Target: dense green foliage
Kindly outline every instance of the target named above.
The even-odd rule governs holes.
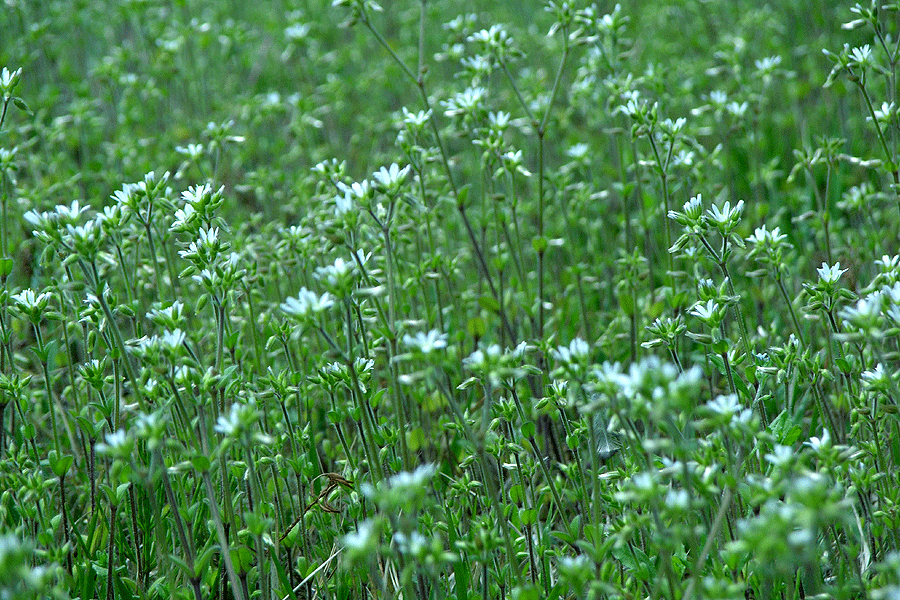
[[[897,598],[900,593],[900,166],[900,123],[897,112],[900,12],[891,4],[702,0],[472,7],[455,2],[286,1],[269,3],[136,0],[121,3],[7,0],[0,19],[0,598],[611,598]]]

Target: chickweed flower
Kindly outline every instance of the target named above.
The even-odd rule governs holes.
[[[445,116],[452,117],[477,118],[482,116],[484,110],[484,102],[487,92],[486,88],[480,87],[470,87],[447,100],[442,103],[445,108]]]
[[[339,161],[335,158],[331,158],[333,159],[321,161],[311,168],[312,171],[329,180],[337,180],[344,176],[346,169],[346,161]]]
[[[503,166],[507,171],[511,172],[515,171],[526,177],[530,177],[532,174],[523,164],[522,150],[517,150],[515,151],[508,151],[501,155]]]
[[[842,308],[839,312],[839,316],[845,323],[847,330],[846,335],[858,340],[871,339],[878,339],[884,337],[882,318],[881,316],[883,295],[880,291],[859,299],[855,305]]]
[[[586,159],[590,150],[589,144],[581,143],[576,143],[568,148],[566,151],[566,155],[578,161],[582,161]]]
[[[711,223],[723,236],[730,234],[740,221],[744,205],[744,201],[740,200],[732,209],[730,201],[726,201],[721,208],[714,205],[706,212],[707,222]]]
[[[138,185],[134,183],[124,183],[121,189],[114,192],[110,197],[114,201],[125,209],[132,211],[137,211],[137,203],[136,199],[139,192]]]
[[[410,170],[409,164],[401,169],[395,162],[389,168],[381,167],[381,169],[373,174],[373,179],[375,183],[375,189],[379,192],[384,193],[390,196],[394,196],[398,194]]]
[[[184,208],[176,211],[176,221],[170,228],[174,231],[193,231],[198,222],[209,228],[214,220],[214,212],[224,204],[224,185],[215,190],[207,183],[199,186],[191,186],[181,194],[181,198],[184,203]]]
[[[69,225],[76,224],[83,214],[90,209],[89,205],[81,206],[79,200],[74,200],[70,206],[62,205],[57,205],[53,211],[39,212],[32,210],[26,212],[23,216],[34,227],[33,234],[44,243],[50,244],[56,241],[61,241],[62,232]]]
[[[329,291],[339,297],[345,297],[350,294],[356,279],[357,267],[354,262],[347,262],[342,258],[338,257],[332,265],[317,268],[314,274],[315,278],[323,283]]]
[[[823,262],[821,267],[816,270],[822,283],[828,285],[836,283],[848,269],[840,269],[840,262],[830,266]]]
[[[698,194],[683,205],[682,211],[669,211],[667,216],[686,228],[692,228],[699,227],[702,214],[702,194]]]
[[[885,370],[883,364],[879,363],[872,369],[861,372],[861,379],[866,390],[873,392],[878,392],[887,393],[891,387],[891,376]]]
[[[179,251],[179,255],[183,258],[191,262],[196,268],[200,269],[207,268],[215,263],[218,256],[230,249],[230,243],[219,240],[219,227],[211,228],[200,228],[198,232],[198,236],[196,240],[189,243],[187,247],[183,250]]]
[[[753,411],[748,408],[744,408],[735,394],[719,395],[714,399],[706,404],[706,408],[713,416],[711,420],[721,426],[742,425],[749,424],[753,418]]]
[[[103,228],[97,220],[93,220],[87,222],[82,225],[66,225],[66,232],[63,237],[63,242],[72,249],[74,253],[87,260],[92,263],[99,256],[104,240]]]
[[[402,339],[403,345],[415,352],[427,355],[439,350],[445,349],[447,345],[448,334],[435,330],[431,330],[427,332],[418,332],[413,336],[405,334]]]
[[[851,187],[845,191],[841,200],[837,202],[837,207],[843,210],[852,211],[862,211],[869,205],[871,201],[878,197],[879,194],[871,183],[867,181],[855,186]]]
[[[830,266],[823,262],[821,267],[816,270],[820,278],[815,284],[803,283],[803,287],[812,298],[806,308],[811,311],[820,310],[830,312],[837,308],[840,302],[856,300],[856,295],[845,288],[838,287],[838,282],[847,269],[841,269],[839,262]]]
[[[104,234],[112,236],[120,233],[129,216],[128,212],[125,212],[120,204],[105,206],[102,211],[96,215],[95,220],[102,230]]]
[[[779,226],[770,231],[764,226],[755,229],[754,234],[749,237],[745,240],[749,248],[748,256],[754,257],[761,263],[776,269],[784,266],[784,252],[792,247],[786,240],[787,236],[781,232]],[[776,273],[780,276],[780,270]]]
[[[11,148],[13,149],[0,148],[0,172],[8,172],[16,170],[15,158],[18,152],[18,147]]]
[[[48,291],[37,293],[32,289],[26,289],[11,296],[15,310],[21,314],[33,324],[37,325],[43,320],[45,312],[53,295]]]
[[[428,491],[430,481],[438,470],[434,463],[418,466],[413,472],[401,472],[394,475],[384,482],[380,482],[377,486],[367,483],[363,484],[360,489],[363,495],[370,499],[383,510],[391,512],[398,511],[408,512],[420,506]]]
[[[102,455],[106,455],[119,460],[128,461],[132,460],[135,443],[135,439],[131,436],[127,435],[125,431],[121,429],[115,432],[108,433],[105,438],[105,441],[97,445],[97,452]]]
[[[290,297],[283,302],[280,306],[281,310],[289,316],[297,320],[303,321],[323,312],[335,304],[332,296],[327,292],[319,295],[303,286],[296,297]]]
[[[189,203],[184,208],[176,209],[174,215],[175,219],[170,227],[170,231],[177,233],[188,232],[195,232],[200,223],[199,215]]]
[[[674,120],[670,118],[664,119],[659,125],[660,132],[669,137],[676,137],[682,132],[687,122],[685,118],[681,117]]]
[[[893,286],[900,281],[900,255],[889,256],[884,254],[880,259],[875,260],[874,263],[878,271],[871,283],[865,290],[869,291],[882,288],[886,286]]]
[[[727,307],[720,304],[714,299],[708,299],[705,304],[699,302],[690,309],[689,313],[697,318],[712,329],[716,329],[721,325],[725,318],[727,313]]]
[[[374,196],[375,189],[369,180],[364,180],[361,182],[354,182],[349,185],[342,182],[337,183],[339,189],[346,194],[356,199],[364,206],[368,206],[369,203]]]
[[[476,84],[491,74],[495,63],[489,56],[483,55],[477,55],[473,56],[466,56],[461,59],[461,63],[468,78],[472,80],[473,84]]]
[[[12,97],[12,93],[21,79],[22,71],[21,67],[11,72],[7,67],[3,67],[2,71],[0,71],[0,94],[3,98],[3,102],[7,101]]]
[[[381,535],[382,520],[375,520],[370,518],[363,521],[359,524],[356,530],[345,535],[343,539],[344,549],[348,559],[351,564],[363,564],[375,558]]]
[[[469,356],[463,359],[464,366],[478,376],[489,381],[493,385],[497,385],[502,381],[510,379],[519,379],[529,373],[531,369],[522,365],[522,359],[527,348],[526,344],[522,342],[515,349],[503,351],[498,345],[494,344],[482,349],[478,349]],[[461,385],[466,386],[470,384],[471,380]]]
[[[590,345],[584,340],[580,338],[576,338],[571,341],[568,346],[561,346],[551,350],[550,354],[559,365],[559,370],[564,372],[575,378],[581,378],[586,373],[590,360]],[[552,372],[551,376],[555,376]]]
[[[413,134],[413,138],[416,139],[423,134],[428,124],[432,114],[430,109],[426,111],[422,110],[414,113],[410,111],[405,107],[402,107],[402,121],[408,130]]]
[[[195,162],[199,160],[202,156],[204,151],[204,144],[190,143],[186,146],[176,146],[175,150],[176,153],[185,155],[190,161]]]
[[[868,43],[863,46],[853,48],[850,53],[850,61],[849,66],[864,69],[874,65],[872,49]]]
[[[250,402],[235,402],[231,407],[228,413],[220,415],[215,426],[215,430],[228,438],[235,440],[249,432],[255,425],[259,416],[255,402],[251,400]]]
[[[792,447],[779,444],[775,444],[773,447],[773,452],[765,455],[765,459],[776,468],[783,468],[792,464],[796,459],[796,452]]]

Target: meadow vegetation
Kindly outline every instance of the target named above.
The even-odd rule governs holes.
[[[6,0],[0,20],[0,598],[206,599],[396,598],[445,599],[890,599],[900,597],[900,122],[897,114],[900,12],[886,2],[683,0],[466,4],[452,1],[284,0],[275,2]]]

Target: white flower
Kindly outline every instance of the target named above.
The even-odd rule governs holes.
[[[776,55],[774,56],[766,57],[762,59],[755,61],[755,67],[760,71],[766,72],[770,72],[776,68],[777,66],[781,64],[782,60],[780,56]]]
[[[795,454],[794,450],[791,447],[779,444],[775,444],[773,448],[773,453],[765,455],[765,459],[772,464],[777,467],[788,465],[792,461]]]
[[[286,39],[291,42],[303,39],[307,36],[311,28],[309,24],[303,23],[295,23],[286,28],[284,32]]]
[[[713,90],[709,95],[709,99],[711,104],[716,107],[720,108],[724,107],[727,102],[727,95],[724,91],[718,90]]]
[[[188,204],[193,204],[201,202],[204,198],[206,196],[212,193],[211,187],[208,183],[197,186],[191,186],[181,194],[182,199]]]
[[[862,67],[870,66],[872,59],[872,48],[867,44],[861,47],[856,47],[851,50],[851,55],[853,62],[856,65]]]
[[[430,463],[425,465],[421,465],[412,472],[403,471],[391,476],[388,480],[388,486],[393,490],[401,490],[405,492],[414,492],[422,488],[429,483],[437,470],[434,464]]]
[[[170,230],[176,232],[189,229],[191,223],[197,218],[197,214],[192,205],[188,204],[182,209],[177,209],[174,214],[175,219],[170,227]]]
[[[377,541],[378,533],[375,528],[373,519],[366,519],[359,524],[356,531],[346,534],[343,539],[345,548],[352,554],[367,554],[370,548],[373,548]]]
[[[824,429],[821,437],[812,437],[805,444],[817,452],[831,447],[831,437],[828,430]]]
[[[177,145],[175,149],[177,153],[187,155],[190,160],[195,161],[201,157],[204,151],[204,146],[201,144],[193,143],[189,143],[187,147]]]
[[[38,294],[32,289],[26,289],[10,297],[21,312],[29,312],[37,310],[42,311],[46,308],[52,296],[50,292],[43,292]]]
[[[336,195],[334,198],[334,205],[335,203],[334,212],[336,217],[340,217],[351,212],[354,207],[353,199],[348,191],[343,195]]]
[[[98,444],[96,449],[98,453],[108,455],[124,460],[130,459],[134,448],[134,438],[127,435],[124,430],[120,429],[115,432],[108,433],[105,438],[105,443]]]
[[[343,258],[338,257],[332,265],[316,268],[315,273],[316,280],[325,280],[330,286],[336,286],[347,280],[351,276],[355,270],[355,263],[344,261]]]
[[[2,71],[0,71],[0,90],[1,91],[5,100],[18,83],[21,77],[22,71],[21,67],[12,72],[11,73],[7,67],[3,67]]]
[[[742,408],[735,394],[729,394],[727,395],[721,395],[707,403],[707,407],[719,414],[732,416],[740,412]]]
[[[588,357],[590,351],[590,347],[587,342],[580,338],[576,338],[570,342],[569,346],[561,346],[550,351],[553,358],[561,363],[566,364],[577,363]]]
[[[690,309],[689,314],[695,316],[705,322],[712,322],[716,320],[720,310],[718,303],[714,299],[710,299],[704,304],[698,302]]]
[[[304,287],[299,292],[297,297],[290,297],[280,305],[281,310],[289,316],[302,319],[322,312],[333,306],[334,301],[331,295],[326,292],[320,296]]]
[[[427,124],[431,116],[431,110],[425,111],[421,110],[415,113],[410,112],[405,106],[401,109],[403,116],[403,122],[405,124],[413,129],[421,129]]]
[[[577,143],[567,149],[566,153],[569,157],[580,160],[585,158],[589,152],[590,148],[587,144],[583,143]]]
[[[772,231],[768,231],[766,226],[764,224],[763,226],[755,229],[754,234],[746,239],[748,244],[762,246],[774,246],[778,245],[788,237],[781,233],[779,227],[775,227]]]
[[[448,335],[444,333],[434,329],[427,332],[417,332],[414,337],[408,334],[404,335],[402,341],[404,345],[411,349],[414,349],[424,354],[428,354],[434,351],[446,348]]]
[[[162,346],[172,350],[178,349],[184,342],[186,337],[185,332],[180,329],[176,329],[173,331],[165,331],[163,335],[160,339]]]
[[[478,349],[469,356],[463,359],[463,364],[469,369],[475,371],[485,370],[498,361],[502,351],[499,345],[495,344],[489,346],[484,350]]]
[[[473,112],[480,107],[487,93],[486,89],[482,87],[470,87],[443,103],[446,108],[445,115],[449,117],[465,115]]]
[[[381,190],[395,191],[402,184],[410,170],[411,167],[408,165],[401,169],[396,163],[392,163],[389,168],[381,167],[379,171],[373,173],[373,177]]]
[[[677,219],[683,215],[688,221],[694,221],[700,217],[702,210],[702,194],[698,194],[690,199],[688,202],[684,203],[681,214],[675,211],[669,211],[668,217],[672,219]]]
[[[731,206],[730,201],[726,201],[721,208],[714,205],[706,211],[711,222],[727,229],[734,227],[739,219],[743,209],[744,201],[740,199],[733,209]]]
[[[489,115],[489,121],[491,126],[501,131],[505,130],[509,124],[511,116],[508,112],[501,111],[499,112],[491,112]]]
[[[878,363],[874,369],[868,370],[861,373],[861,378],[865,388],[870,391],[884,390],[888,390],[891,382],[891,378],[885,370],[882,364]]]
[[[824,283],[832,284],[837,282],[848,269],[840,269],[840,262],[835,263],[835,265],[831,266],[827,265],[827,263],[823,262],[821,267],[817,269],[820,280]]]

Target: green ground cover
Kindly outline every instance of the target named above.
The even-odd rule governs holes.
[[[121,3],[6,0],[0,20],[0,598],[450,598],[756,599],[900,598],[900,248],[900,123],[897,116],[900,15],[896,4],[703,0],[607,3],[479,3],[346,0],[268,3],[135,0]]]

